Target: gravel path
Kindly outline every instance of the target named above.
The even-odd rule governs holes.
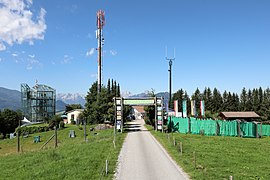
[[[165,150],[150,133],[146,129],[143,125],[144,125],[144,120],[137,120],[130,123],[129,132],[123,146],[119,156],[118,162],[118,166],[117,171],[115,175],[115,179],[120,180],[162,180],[166,179],[171,180],[183,180],[188,179],[188,175],[178,166],[176,164],[170,157]]]

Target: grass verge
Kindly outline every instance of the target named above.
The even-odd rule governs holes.
[[[23,153],[18,154],[14,152],[16,149],[16,139],[0,141],[0,164],[1,170],[0,179],[112,179],[114,174],[119,153],[126,134],[117,134],[116,139],[116,148],[113,147],[113,129],[104,130],[102,131],[88,132],[88,142],[84,143],[83,131],[76,126],[68,126],[68,127],[58,132],[58,148],[54,149],[54,140],[47,145],[44,150],[40,150],[40,148],[53,133],[52,131],[42,133],[34,134],[29,137],[22,140]],[[42,142],[40,143],[33,143],[33,136],[35,136],[40,134]],[[75,138],[69,138],[69,130],[75,130],[76,136]],[[109,162],[108,171],[108,175],[105,175],[105,164],[106,158]]]
[[[154,136],[165,148],[174,160],[189,174],[192,179],[229,179],[229,177],[233,175],[233,179],[270,179],[270,158],[269,154],[270,148],[270,138],[266,137],[261,139],[229,137],[207,136],[184,134],[177,133],[167,134],[153,131],[147,126],[151,131]],[[182,155],[180,151],[180,141],[182,145]],[[176,145],[174,147],[174,141]]]

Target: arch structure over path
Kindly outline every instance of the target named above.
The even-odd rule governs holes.
[[[164,119],[163,120],[164,115],[163,112],[164,102],[162,97],[157,97],[137,98],[128,98],[116,97],[114,98],[115,110],[115,127],[118,132],[119,129],[122,133],[123,131],[123,124],[124,120],[123,113],[123,109],[125,105],[136,106],[155,106],[155,130],[159,130],[163,131],[163,125]]]

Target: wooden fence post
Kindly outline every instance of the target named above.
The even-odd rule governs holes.
[[[106,176],[108,173],[108,160],[106,160],[106,166],[105,170],[106,172]]]
[[[194,162],[194,169],[196,169],[196,152],[194,150],[193,154]]]
[[[55,124],[55,147],[56,149],[58,145],[57,142],[57,126]]]
[[[188,133],[191,134],[191,121],[189,116],[188,119]]]
[[[239,120],[237,120],[238,124],[237,122],[238,126],[237,124],[238,130],[238,137],[241,137],[242,132],[241,131],[241,123],[240,125],[241,121]]]

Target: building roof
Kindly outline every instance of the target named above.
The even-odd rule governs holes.
[[[145,113],[144,106],[131,106],[135,109],[140,113]]]
[[[250,112],[222,112],[218,115],[220,116],[224,116],[226,118],[236,118],[240,119],[243,118],[241,119],[250,118],[260,118],[260,116],[254,112],[252,111]]]
[[[83,109],[74,109],[65,113],[68,113],[66,114],[71,113],[75,111],[83,112],[85,110]]]
[[[54,91],[56,90],[46,85],[42,84],[36,84],[33,88],[33,90],[40,91]]]

